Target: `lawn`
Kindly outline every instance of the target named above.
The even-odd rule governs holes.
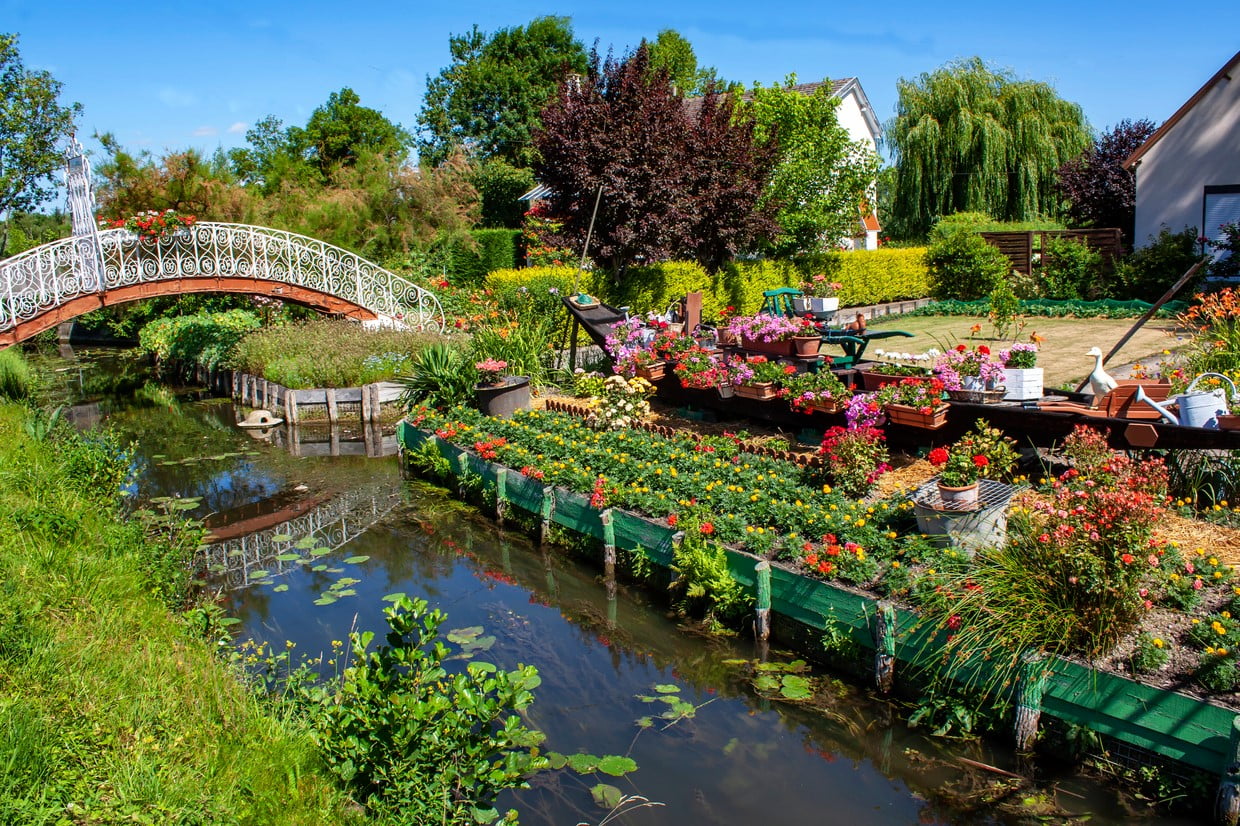
[[[1070,384],[1073,390],[1093,369],[1093,359],[1085,354],[1091,347],[1097,346],[1106,354],[1134,323],[1135,319],[1092,319],[1035,317],[1025,319],[1025,327],[1015,336],[1027,342],[1033,332],[1043,339],[1038,364],[1045,369],[1045,384],[1048,389],[1058,389]],[[876,347],[915,353],[934,347],[941,349],[969,339],[971,327],[981,323],[981,332],[973,337],[974,343],[985,343],[995,349],[1007,346],[1013,339],[995,339],[993,327],[985,317],[952,316],[893,316],[874,320],[869,325],[871,329],[899,329],[915,334],[912,339],[890,339],[875,343],[867,353],[871,355]],[[1188,339],[1176,336],[1174,322],[1168,319],[1152,319],[1143,326],[1107,364],[1108,370],[1118,377],[1127,376],[1132,363],[1154,366],[1166,350],[1173,350]]]

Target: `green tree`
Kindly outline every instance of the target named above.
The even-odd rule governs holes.
[[[100,180],[97,192],[101,214],[121,218],[146,210],[172,210],[194,215],[201,220],[244,222],[250,219],[256,207],[254,196],[242,186],[228,159],[221,150],[207,158],[195,149],[169,152],[158,158],[145,151],[135,154],[124,149],[111,133],[96,134],[106,154],[96,168]]]
[[[710,86],[722,86],[714,67],[699,67],[696,55],[690,42],[673,29],[663,29],[657,36],[654,42],[648,44],[650,67],[651,71],[666,71],[673,86],[685,96],[690,97],[704,95]]]
[[[0,258],[5,254],[10,216],[14,210],[30,210],[45,199],[53,186],[53,175],[64,163],[56,144],[73,133],[74,118],[81,112],[80,104],[60,105],[59,98],[62,84],[47,72],[26,69],[20,56],[17,34],[0,34],[0,220]]]
[[[501,158],[491,158],[476,164],[468,177],[481,199],[481,227],[496,227],[517,228],[521,227],[526,205],[517,199],[534,187],[535,179],[532,170],[515,167]]]
[[[527,25],[501,29],[489,35],[474,26],[468,34],[451,36],[448,43],[453,61],[434,78],[428,77],[424,103],[418,118],[420,136],[418,147],[422,159],[440,163],[459,147],[472,156],[486,158],[496,156],[518,167],[529,167],[533,161],[532,134],[540,126],[539,113],[555,93],[559,82],[569,75],[586,71],[586,53],[581,43],[575,39],[568,17],[538,17]]]
[[[1024,220],[1060,212],[1055,171],[1090,145],[1089,130],[1080,106],[1062,99],[1048,83],[1018,79],[1012,72],[993,69],[975,56],[898,83],[897,114],[887,131],[898,173],[892,214],[897,224],[916,235],[924,235],[938,216],[961,211],[982,211],[1002,220]]]
[[[831,84],[825,81],[811,96],[795,91],[796,77],[790,74],[783,87],[755,84],[747,110],[756,123],[755,136],[759,142],[774,141],[778,159],[763,200],[777,209],[776,220],[782,230],[774,245],[777,253],[789,255],[818,251],[824,246],[832,246],[853,234],[864,204],[872,203],[879,161],[872,149],[861,142],[851,140],[848,131],[838,123],[837,111],[840,101],[831,94]]]
[[[265,117],[246,133],[249,146],[231,151],[230,158],[235,173],[245,184],[257,186],[264,194],[270,194],[289,181],[300,186],[316,183],[325,184],[337,168],[355,166],[363,155],[379,155],[401,163],[407,158],[412,136],[377,110],[361,105],[360,98],[350,87],[330,94],[327,102],[314,110],[305,127],[285,126],[274,116]]]

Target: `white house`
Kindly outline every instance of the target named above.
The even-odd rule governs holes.
[[[1240,221],[1240,56],[1238,52],[1141,145],[1123,164],[1135,174],[1136,192],[1134,243],[1138,246],[1148,245],[1164,225],[1174,232],[1195,226],[1203,237],[1214,239],[1220,238],[1219,225]]]

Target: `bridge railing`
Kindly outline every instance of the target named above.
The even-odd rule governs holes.
[[[46,244],[0,262],[0,330],[9,329],[77,297],[120,287],[177,279],[242,277],[296,285],[339,298],[375,313],[381,321],[424,329],[443,330],[444,314],[437,298],[424,288],[353,253],[320,240],[280,230],[241,224],[199,222],[190,228],[178,230],[153,240],[142,240],[124,228],[99,232],[102,284],[85,261],[93,253],[90,240],[69,238]]]

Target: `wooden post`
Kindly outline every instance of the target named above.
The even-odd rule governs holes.
[[[380,387],[378,382],[369,385],[372,397],[371,406],[372,417],[370,421],[375,422],[379,421],[382,416],[382,410],[380,396]]]
[[[265,379],[259,379],[259,397],[261,401],[261,407],[265,409],[269,409],[269,382]]]
[[[294,425],[299,424],[299,416],[297,395],[297,391],[288,388],[285,395],[286,399],[286,406],[289,414],[288,419]]]
[[[885,694],[890,692],[893,686],[895,667],[895,643],[896,613],[893,605],[889,601],[878,601],[873,627],[873,636],[875,644],[875,678],[878,689]]]
[[[570,340],[569,361],[568,369],[570,373],[576,370],[577,354],[577,348],[579,324],[578,320],[575,315],[573,318]]]
[[[757,593],[756,600],[756,606],[755,631],[757,639],[764,641],[768,640],[770,635],[771,583],[771,567],[768,561],[764,560],[755,564],[755,573]]]
[[[542,490],[542,499],[540,505],[540,524],[538,540],[538,544],[541,546],[545,544],[548,538],[549,531],[554,512],[554,488],[550,486],[544,486]]]
[[[495,519],[499,528],[503,530],[506,505],[506,494],[507,468],[499,465],[496,469],[496,490]]]
[[[340,429],[338,425],[334,424],[329,424],[329,455],[335,457],[340,456]]]
[[[330,424],[335,424],[338,420],[338,407],[335,388],[327,388],[325,392],[327,416]]]
[[[288,447],[290,455],[297,457],[301,456],[301,442],[299,430],[296,424],[292,423],[287,429],[288,439]]]
[[[361,421],[365,423],[372,420],[371,399],[368,386],[363,386],[360,388],[361,396]]]
[[[1215,823],[1221,826],[1236,826],[1240,821],[1240,715],[1233,718],[1229,742],[1227,763],[1222,773],[1216,798],[1215,813]]]
[[[1043,655],[1038,651],[1027,651],[1021,658],[1021,673],[1017,690],[1017,703],[1015,725],[1015,738],[1017,750],[1023,752],[1031,750],[1038,730],[1042,698],[1045,690],[1047,673]]]

